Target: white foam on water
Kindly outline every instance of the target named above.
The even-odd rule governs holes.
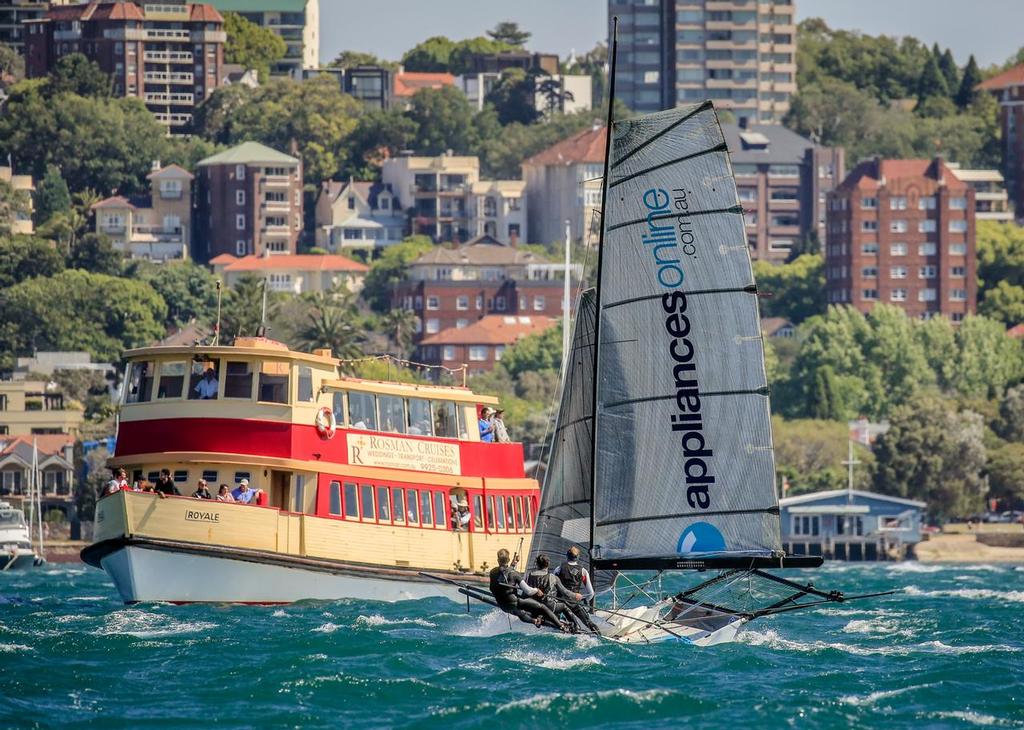
[[[937,640],[925,642],[917,645],[918,647],[930,649],[935,653],[959,655],[992,652],[1015,653],[1022,651],[1022,648],[1003,644],[972,646],[974,645],[958,646],[949,645]]]
[[[313,632],[324,633],[333,633],[338,630],[340,626],[331,622],[327,622],[323,624],[312,630]]]
[[[599,658],[591,656],[575,657],[539,652],[533,652],[514,649],[500,654],[501,658],[533,667],[562,670],[586,666],[599,666],[603,664]]]
[[[865,696],[848,695],[840,698],[840,702],[855,706],[868,706],[873,705],[881,700],[888,699],[914,690],[926,688],[932,686],[932,684],[923,684],[904,687],[896,689],[872,692]]]
[[[982,589],[968,588],[953,590],[941,590],[925,591],[915,586],[911,585],[905,588],[905,593],[909,595],[927,597],[954,597],[975,600],[997,600],[1020,603],[1024,603],[1024,591],[1000,591],[989,589]]]
[[[278,609],[272,612],[272,617],[279,618],[286,617],[289,615],[282,609]]]
[[[109,614],[105,617],[104,625],[93,634],[100,635],[127,635],[139,638],[148,638],[201,632],[216,628],[216,624],[200,621],[190,622],[177,620],[169,616],[147,612],[137,609],[124,609]]]
[[[802,642],[783,638],[773,629],[762,631],[742,630],[736,637],[736,642],[756,646],[763,646],[771,649],[812,653],[828,650],[840,651],[857,656],[881,655],[886,656],[904,656],[915,653],[924,653],[957,655],[993,652],[1016,653],[1024,649],[1003,644],[974,646],[970,645],[951,646],[940,641],[931,641],[915,644],[872,646],[860,646],[836,642],[815,641],[811,642]]]
[[[516,618],[497,609],[493,609],[467,624],[461,625],[452,631],[455,635],[469,637],[489,637],[520,630],[518,625],[523,623]],[[523,631],[531,628],[523,624]]]
[[[642,705],[650,703],[659,703],[672,693],[667,690],[655,689],[636,691],[621,689],[614,689],[582,694],[550,693],[541,693],[525,698],[505,703],[497,707],[497,713],[510,712],[517,712],[524,709],[539,711],[546,711],[556,700],[566,700],[572,707],[593,706],[597,701],[611,698],[621,698],[637,705]]]
[[[985,726],[993,726],[997,725],[1004,726],[1011,724],[1007,721],[1002,720],[991,715],[985,715],[971,711],[951,711],[949,712],[937,712],[932,716],[942,719],[953,719],[962,721],[972,725]]]
[[[66,599],[71,601],[90,602],[94,602],[110,600],[108,596],[77,596]]]
[[[431,628],[436,627],[436,624],[421,618],[413,618],[389,619],[376,613],[369,616],[360,615],[356,620],[356,625],[375,626],[385,626],[416,625]]]
[[[886,566],[889,573],[935,573],[949,569],[950,566],[930,564],[926,564],[914,561],[896,563]]]
[[[850,620],[843,628],[841,632],[873,635],[910,637],[915,634],[912,630],[905,628],[900,628],[897,622],[883,618],[874,618],[872,619],[858,619]]]
[[[0,653],[17,653],[29,651],[36,651],[33,647],[21,644],[12,644],[0,643]]]

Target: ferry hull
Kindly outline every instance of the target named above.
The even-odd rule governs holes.
[[[144,602],[282,604],[303,600],[359,599],[392,602],[432,597],[460,598],[454,588],[405,578],[379,577],[369,574],[355,574],[341,571],[331,572],[217,555],[191,554],[141,546],[127,545],[109,553],[100,559],[100,566],[110,576],[122,599],[129,604]]]
[[[42,562],[37,560],[36,556],[32,550],[19,549],[14,553],[0,553],[0,572],[5,571],[27,569],[36,567]]]

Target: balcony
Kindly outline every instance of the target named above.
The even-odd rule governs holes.
[[[290,235],[291,231],[288,225],[265,225],[262,230],[263,234],[269,237],[286,236]]]
[[[262,209],[268,212],[289,212],[291,207],[288,201],[281,201],[263,200]]]
[[[189,52],[171,51],[144,51],[144,61],[158,63],[172,63],[193,64],[193,54]]]
[[[189,41],[191,37],[189,30],[165,29],[143,29],[144,40]]]
[[[180,227],[166,229],[162,226],[156,225],[139,225],[133,227],[133,235],[147,236],[152,237],[155,241],[165,243],[178,243],[184,241],[183,229]],[[133,246],[140,242],[132,241]]]
[[[101,222],[100,227],[100,232],[107,234],[123,234],[126,229],[126,225],[123,223],[113,223]]]
[[[174,84],[186,84],[190,85],[194,83],[194,77],[192,73],[188,72],[147,72],[143,75],[146,82]]]
[[[146,103],[158,103],[186,105],[190,106],[194,104],[194,95],[190,93],[189,94],[181,93],[145,93],[144,98]]]
[[[193,118],[191,114],[174,113],[170,114],[162,113],[154,113],[153,115],[160,123],[171,126],[183,126],[191,124]]]
[[[260,180],[261,184],[270,187],[286,187],[290,185],[292,179],[287,175],[264,175]]]

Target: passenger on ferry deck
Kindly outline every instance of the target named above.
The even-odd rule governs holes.
[[[508,443],[511,441],[505,424],[503,420],[504,409],[498,409],[495,413],[493,422],[494,430],[494,441],[500,443]]]
[[[243,478],[236,489],[231,492],[234,501],[245,504],[255,504],[261,491],[250,489],[248,479]]]
[[[468,501],[465,494],[457,494],[453,493],[450,495],[452,528],[457,531],[468,530],[468,526],[471,518]]]
[[[201,399],[216,399],[217,397],[219,384],[215,372],[213,368],[208,368],[205,372],[203,377],[197,384],[194,389]]]
[[[235,501],[229,489],[227,484],[220,484],[218,494],[216,498],[217,501],[228,502],[233,502]]]
[[[154,491],[158,493],[162,499],[170,495],[175,496],[181,496],[180,492],[174,484],[171,478],[171,474],[169,469],[165,468],[160,471],[159,479],[154,487]]]
[[[113,478],[107,483],[104,489],[104,495],[110,495],[123,490],[130,491],[126,470],[122,468],[112,469]]]
[[[213,497],[208,488],[206,480],[200,479],[196,490],[191,495],[193,498],[211,500]]]
[[[493,417],[494,411],[490,408],[485,406],[480,413],[480,418],[478,424],[481,442],[493,443],[494,439],[494,428]]]

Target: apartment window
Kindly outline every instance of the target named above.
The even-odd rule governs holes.
[[[891,221],[890,222],[890,232],[903,233],[907,231],[907,221],[903,219],[896,219]]]
[[[245,190],[236,190],[236,204],[240,206],[245,204]]]
[[[793,241],[789,239],[772,239],[769,243],[769,252],[787,252],[791,250],[793,243]]]
[[[456,347],[449,345],[442,347],[442,360],[448,362],[456,360]]]
[[[769,165],[768,173],[770,177],[775,176],[798,177],[800,174],[800,169],[798,165],[773,164]]]
[[[967,251],[967,245],[964,243],[956,243],[950,245],[950,255],[966,255]]]
[[[862,292],[862,300],[876,300],[879,298],[877,289],[863,289]]]
[[[919,245],[918,252],[920,256],[930,256],[936,254],[936,243],[925,243]]]
[[[863,267],[861,271],[861,276],[864,278],[877,278],[878,274],[878,267]]]
[[[932,288],[926,288],[918,291],[918,301],[923,302],[930,302],[935,301],[937,297],[936,294],[937,294],[936,289]]]
[[[439,319],[435,318],[430,318],[426,320],[426,332],[429,334],[435,334],[440,331]]]
[[[757,199],[757,188],[739,188],[738,193],[739,200],[742,202],[755,202]]]
[[[236,255],[240,256],[244,256],[246,253],[246,240],[236,240]]]
[[[235,166],[235,178],[238,180],[245,180],[246,169],[245,165],[240,164]]]
[[[475,306],[476,310],[483,310],[483,295],[476,295]]]
[[[495,310],[498,311],[502,311],[502,312],[506,310],[506,298],[503,296],[497,296],[495,299]]]
[[[871,242],[862,244],[862,254],[877,254],[879,249],[878,243],[874,242]]]
[[[955,266],[950,268],[950,274],[951,278],[965,278],[966,274],[966,268],[962,266]]]
[[[895,266],[890,268],[890,277],[893,279],[903,279],[907,278],[907,266]]]
[[[919,267],[919,278],[927,279],[930,278],[935,278],[937,274],[937,267],[933,265],[928,265]]]
[[[953,220],[949,221],[949,225],[948,230],[953,233],[962,233],[966,232],[968,227],[966,219],[961,219],[957,220]]]
[[[896,289],[892,289],[890,293],[890,300],[894,302],[905,302],[907,298],[907,290],[903,288],[898,288]]]
[[[878,197],[863,197],[861,200],[861,209],[870,210],[877,209],[878,205]]]
[[[862,223],[861,230],[864,232],[874,232],[878,230],[878,222],[874,220],[863,220]]]
[[[905,256],[907,253],[907,243],[893,243],[890,247],[890,256]]]
[[[473,345],[469,347],[469,361],[484,361],[487,359],[488,349],[486,345]]]
[[[890,210],[906,210],[907,206],[907,201],[906,197],[901,196],[890,198]]]
[[[439,298],[435,296],[428,296],[426,300],[426,308],[429,310],[439,310],[440,307],[439,302]]]
[[[771,223],[774,226],[799,226],[799,218],[794,214],[777,214],[772,216]]]
[[[918,210],[934,210],[936,207],[936,198],[933,196],[923,196],[918,199]]]
[[[951,301],[967,301],[967,289],[952,289],[950,293],[950,297]]]
[[[469,297],[464,295],[462,296],[458,296],[456,300],[456,309],[462,311],[469,310]]]
[[[950,318],[952,322],[962,322],[964,318],[964,312],[952,312]]]
[[[533,299],[533,307],[534,311],[544,311],[546,307],[546,300],[544,296],[535,296]]]
[[[925,233],[932,233],[936,232],[936,220],[922,220],[918,222],[918,231]]]
[[[950,209],[955,210],[966,210],[967,206],[967,197],[955,197],[950,199],[949,205]]]
[[[245,214],[236,214],[236,230],[245,230],[246,226],[245,225]]]

